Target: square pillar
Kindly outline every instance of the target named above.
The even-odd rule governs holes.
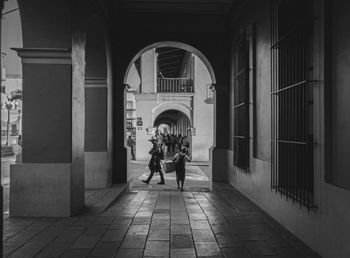
[[[85,115],[86,120],[85,127],[85,188],[94,189],[106,188],[110,186],[112,181],[111,166],[111,158],[108,152],[107,140],[108,122],[107,109],[108,111],[108,91],[106,78],[85,78],[85,98],[86,102]]]
[[[23,136],[22,163],[11,165],[10,176],[10,217],[64,217],[71,216],[79,212],[84,206],[84,154],[82,150],[84,142],[81,141],[84,130],[84,115],[80,106],[85,101],[81,96],[82,89],[74,89],[72,82],[72,66],[71,51],[67,49],[24,48],[20,49],[14,49],[22,59],[23,69]]]
[[[209,168],[212,173],[212,182],[227,182],[227,175],[229,166],[228,161],[229,163],[229,136],[231,129],[228,122],[231,119],[226,115],[231,113],[228,112],[228,98],[229,92],[227,87],[223,84],[213,84],[211,88],[213,90],[214,104],[214,129],[213,127],[214,139],[213,146],[210,150],[210,157]],[[228,133],[219,133],[222,131],[226,131]]]

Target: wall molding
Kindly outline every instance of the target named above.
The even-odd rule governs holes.
[[[107,78],[103,77],[85,77],[85,87],[90,88],[107,88]]]
[[[15,51],[16,51],[18,55],[22,60],[22,64],[61,64],[63,65],[68,64],[72,64],[71,55],[71,51],[70,49],[58,48],[10,48]]]

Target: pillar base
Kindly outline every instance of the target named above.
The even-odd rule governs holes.
[[[108,158],[108,152],[85,152],[85,189],[97,189],[108,188],[111,184],[110,164]]]
[[[212,170],[212,176],[211,181],[214,182],[227,182],[228,164],[228,155],[229,151],[226,149],[219,149],[213,146],[210,150],[210,157],[209,168],[211,172]]]
[[[22,163],[20,164],[12,164],[10,168],[10,217],[69,217],[80,211],[84,206],[84,198],[74,198],[77,199],[81,199],[82,203],[73,203],[71,200],[72,191],[71,184],[71,163],[65,163],[49,164]],[[75,194],[80,194],[84,195],[84,192]]]

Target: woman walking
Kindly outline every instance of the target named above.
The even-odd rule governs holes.
[[[185,165],[187,161],[190,161],[190,157],[186,154],[187,150],[188,149],[184,148],[180,152],[176,154],[173,161],[175,162],[175,168],[177,185],[178,185],[177,189],[180,189],[182,190],[180,191],[184,191],[183,186],[184,188],[185,174]],[[180,188],[180,184],[181,184],[181,188]]]

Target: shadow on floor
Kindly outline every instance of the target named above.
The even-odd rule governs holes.
[[[150,173],[150,172],[147,166],[148,162],[146,161],[132,161],[130,167],[130,173],[132,173],[132,180],[130,186],[132,189],[143,190],[164,190],[168,191],[173,190],[177,190],[176,176],[175,172],[169,173],[165,173],[165,185],[159,185],[156,183],[160,182],[160,177],[158,173],[155,173],[151,181],[148,185],[140,181],[147,179]],[[184,187],[185,191],[202,192],[209,192],[209,179],[206,175],[205,170],[207,170],[209,166],[199,166],[193,164],[189,165],[186,165],[186,176],[185,183]]]

